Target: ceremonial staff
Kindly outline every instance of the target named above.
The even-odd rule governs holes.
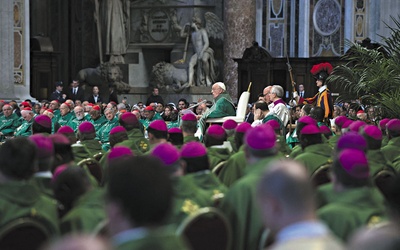
[[[292,67],[291,67],[288,55],[286,55],[287,59],[287,63],[286,63],[288,67],[289,75],[290,75],[291,83],[293,91],[294,92],[296,91],[295,86],[296,83],[294,81],[292,71]]]
[[[286,62],[288,69],[289,73],[292,87],[292,96],[291,100],[295,100],[294,99],[293,93],[296,92],[295,84],[296,84],[293,77],[292,71],[292,67],[291,67],[288,55],[286,53],[287,60],[287,64]],[[289,135],[291,134],[292,116],[291,108],[292,108],[289,103],[290,108],[289,111]]]

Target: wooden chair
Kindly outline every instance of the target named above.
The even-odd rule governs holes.
[[[226,161],[222,161],[216,165],[212,170],[212,174],[213,172],[218,178],[218,176],[221,171],[225,166]]]
[[[245,91],[240,95],[237,106],[236,115],[237,116],[228,116],[220,118],[209,118],[205,121],[208,123],[222,123],[229,119],[232,119],[238,123],[242,123],[245,119],[248,102],[249,102],[250,94],[251,83],[250,83],[247,91]]]
[[[312,173],[311,177],[311,181],[314,187],[317,187],[323,184],[328,183],[331,181],[329,176],[331,167],[331,164],[327,164],[321,166]]]
[[[38,249],[51,237],[56,233],[51,231],[44,223],[39,220],[35,218],[29,217],[23,217],[12,221],[7,224],[0,229],[0,250],[12,250],[27,249],[34,250]]]
[[[249,101],[250,95],[250,90],[252,83],[250,82],[249,86],[247,91],[245,91],[240,95],[237,106],[236,111],[236,115],[234,116],[229,116],[218,118],[208,118],[204,121],[198,123],[198,128],[195,134],[195,136],[199,138],[201,142],[202,141],[206,130],[208,126],[215,123],[220,124],[224,122],[229,119],[232,119],[238,123],[240,123],[244,122],[246,114],[247,106]]]
[[[177,230],[177,234],[186,238],[189,244],[193,250],[225,250],[230,248],[231,240],[231,228],[229,223],[224,214],[221,213],[218,209],[214,208],[206,207],[198,210],[195,214],[188,217],[181,223]]]
[[[94,155],[93,154],[93,159],[98,160],[96,161],[100,161],[100,160],[103,156],[104,154],[101,152],[98,153]]]
[[[98,224],[94,230],[93,229],[92,235],[97,236],[99,236],[103,238],[109,238],[110,236],[108,230],[108,225],[109,223],[107,219],[105,219]]]
[[[98,181],[99,185],[101,185],[103,180],[103,170],[99,162],[96,160],[92,158],[87,158],[82,160],[76,164],[80,167],[82,167],[86,166],[93,177]]]
[[[260,237],[259,243],[258,250],[263,250],[272,245],[273,241],[274,240],[270,229],[266,228],[262,231],[262,233]]]
[[[396,173],[388,169],[383,169],[379,171],[373,176],[373,181],[374,183],[381,192],[384,193],[387,189],[389,185],[390,185],[392,180],[396,177]]]

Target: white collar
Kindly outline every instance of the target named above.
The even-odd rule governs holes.
[[[36,177],[43,177],[52,178],[53,175],[52,174],[50,171],[45,171],[43,172],[38,172],[33,175]]]
[[[319,89],[319,93],[322,93],[326,88],[327,90],[327,86],[325,85],[321,86]]]
[[[148,234],[148,230],[147,229],[143,227],[138,227],[140,228],[135,228],[123,231],[113,236],[112,241],[114,246],[119,246],[125,243],[126,242],[143,238]]]

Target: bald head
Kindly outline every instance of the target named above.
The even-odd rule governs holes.
[[[266,87],[265,87],[263,91],[264,99],[264,100],[267,104],[271,102],[269,95],[270,91],[271,93],[272,86],[268,86]]]
[[[309,178],[309,176],[304,166],[292,160],[282,160],[271,163],[262,177],[257,188],[257,197],[261,207],[264,220],[267,226],[274,230],[279,230],[283,227],[289,224],[304,220],[313,219],[315,215],[314,205],[313,190]]]

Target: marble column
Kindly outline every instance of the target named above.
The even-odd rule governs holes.
[[[299,28],[298,49],[298,57],[303,58],[309,58],[310,56],[309,52],[310,34],[310,1],[308,0],[299,0]]]
[[[227,86],[228,91],[234,100],[237,100],[238,82],[237,64],[233,60],[233,58],[241,58],[245,49],[252,46],[252,42],[255,40],[256,30],[256,1],[252,0],[224,0],[224,23],[225,27],[224,38],[224,81]]]
[[[14,91],[14,80],[13,73],[14,51],[14,37],[13,30],[14,25],[13,6],[13,0],[1,0],[0,17],[0,53],[1,57],[0,64],[0,99],[5,99],[9,100],[15,96]]]

